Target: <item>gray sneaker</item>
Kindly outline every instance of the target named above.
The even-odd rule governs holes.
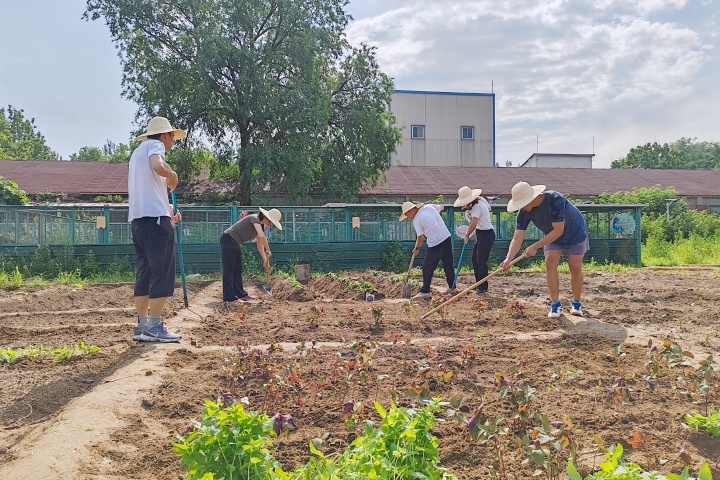
[[[142,340],[139,338],[144,329],[148,326],[148,316],[138,316],[138,323],[133,329],[133,340]]]
[[[139,335],[133,337],[134,340],[149,342],[164,342],[162,343],[178,342],[182,337],[179,335],[169,331],[161,320],[156,320],[152,317],[148,317],[148,324]]]
[[[443,292],[443,296],[451,295],[453,296],[459,293],[458,289],[456,288],[448,288]]]
[[[424,293],[425,292],[420,292],[412,297],[411,299],[414,300],[429,300],[432,298],[432,294],[430,292]]]

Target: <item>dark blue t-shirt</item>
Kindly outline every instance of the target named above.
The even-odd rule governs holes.
[[[545,190],[543,202],[529,212],[520,209],[517,216],[516,230],[526,230],[528,225],[531,221],[545,234],[552,232],[552,222],[565,222],[562,235],[552,243],[566,246],[575,245],[585,240],[587,236],[587,225],[583,216],[577,208],[558,192]]]

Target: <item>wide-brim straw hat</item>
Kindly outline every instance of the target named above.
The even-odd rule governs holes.
[[[470,203],[481,195],[483,189],[471,189],[467,186],[462,186],[458,191],[458,199],[454,203],[454,207],[460,207],[466,205]]]
[[[415,204],[412,202],[404,202],[402,206],[402,214],[399,218],[400,221],[404,220],[409,217],[407,217],[406,213],[410,210],[416,207],[419,208],[423,206],[425,204],[421,203],[419,204]]]
[[[260,211],[266,218],[272,222],[275,227],[279,230],[283,229],[280,222],[282,216],[281,212],[277,209],[266,210],[262,208],[259,208]]]
[[[146,132],[137,137],[137,140],[145,140],[148,136],[153,135],[170,132],[173,132],[174,140],[179,140],[186,137],[186,131],[180,129],[176,129],[172,127],[168,119],[164,117],[156,116],[151,119],[148,123],[147,130]]]
[[[525,182],[518,182],[513,187],[511,193],[512,197],[507,206],[507,211],[512,212],[522,209],[524,207],[546,190],[546,185],[538,185],[532,186]]]

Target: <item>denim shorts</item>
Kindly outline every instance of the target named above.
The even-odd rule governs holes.
[[[543,249],[545,251],[549,251],[566,250],[566,255],[584,255],[590,248],[589,241],[589,237],[586,237],[583,241],[576,244],[570,245],[561,245],[556,243],[552,243],[544,246]]]

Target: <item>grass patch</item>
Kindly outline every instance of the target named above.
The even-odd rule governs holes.
[[[672,243],[655,236],[648,237],[642,249],[642,265],[663,266],[694,265],[708,264],[713,265],[720,265],[720,250],[718,246],[720,242],[720,233],[708,238],[692,234],[687,238],[677,239]]]

